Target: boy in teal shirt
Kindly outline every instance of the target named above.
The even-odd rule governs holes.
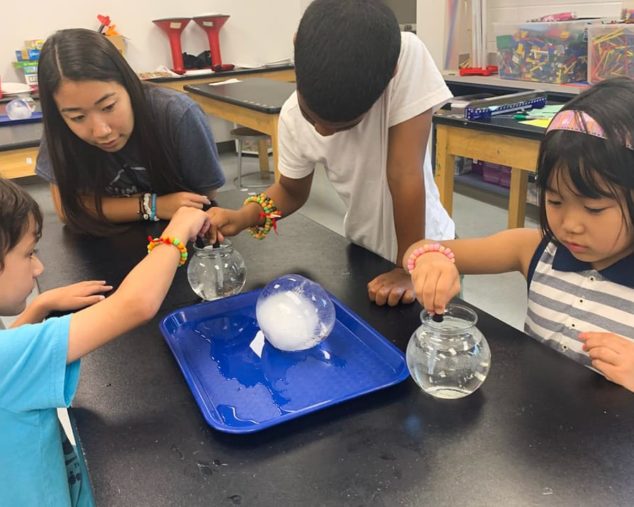
[[[0,315],[20,315],[9,330],[0,330],[0,485],[0,505],[15,506],[82,506],[94,504],[86,473],[59,423],[56,407],[69,407],[77,388],[81,357],[155,316],[171,283],[177,266],[187,260],[178,239],[186,240],[207,232],[209,225],[207,214],[195,208],[179,208],[161,237],[170,241],[157,243],[149,255],[132,270],[115,293],[106,299],[102,294],[113,288],[100,281],[82,282],[42,293],[26,308],[26,300],[33,289],[35,280],[45,269],[34,252],[42,227],[42,217],[37,204],[23,189],[6,180],[0,180]],[[42,322],[52,310],[70,311],[84,309],[60,318],[50,318]]]

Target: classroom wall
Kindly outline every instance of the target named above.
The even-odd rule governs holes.
[[[442,68],[442,63],[444,59],[444,41],[445,33],[444,29],[446,5],[444,0],[416,0],[416,13],[417,35],[425,44],[439,68]]]
[[[21,47],[24,40],[43,38],[58,29],[70,27],[98,28],[97,14],[108,14],[120,32],[128,38],[128,61],[136,71],[152,70],[162,64],[171,65],[171,56],[167,37],[150,20],[172,16],[193,16],[208,13],[223,13],[231,16],[220,33],[223,62],[254,65],[290,57],[292,53],[292,36],[308,0],[276,0],[269,2],[258,0],[187,0],[177,3],[167,0],[112,0],[108,1],[60,0],[53,2],[46,0],[31,0],[27,10],[21,2],[2,2],[3,27],[0,31],[0,75],[7,81],[17,80],[18,76],[10,63],[15,59],[14,50]],[[182,35],[182,49],[188,53],[197,54],[209,48],[206,33],[191,21]]]

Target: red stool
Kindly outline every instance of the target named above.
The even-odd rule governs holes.
[[[219,34],[220,30],[230,16],[228,15],[204,15],[195,17],[193,19],[202,29],[206,31],[208,37],[211,57],[211,68],[216,72],[232,70],[234,69],[234,64],[223,64],[222,62],[220,49]]]
[[[178,74],[185,74],[185,69],[183,63],[181,44],[181,34],[183,30],[191,20],[191,18],[165,18],[161,19],[153,20],[153,23],[160,27],[167,35],[170,43],[173,65],[173,71]]]

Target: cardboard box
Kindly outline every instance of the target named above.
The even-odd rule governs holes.
[[[127,43],[125,37],[121,35],[114,35],[112,36],[107,36],[108,40],[113,44],[122,55],[125,55]]]

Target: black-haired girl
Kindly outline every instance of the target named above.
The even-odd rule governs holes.
[[[40,98],[43,114],[44,134],[35,172],[51,183],[52,196],[59,217],[76,230],[95,235],[107,234],[115,230],[114,224],[139,220],[169,219],[180,206],[201,208],[213,198],[216,190],[224,184],[224,176],[219,163],[216,145],[205,115],[199,107],[184,94],[142,83],[117,49],[102,34],[86,29],[60,30],[48,38],[42,50],[38,68]]]
[[[528,310],[524,328],[528,334],[571,358],[598,371],[614,382],[634,392],[634,114],[634,80],[618,78],[602,82],[570,101],[554,118],[548,128],[539,156],[538,183],[540,194],[541,230],[510,229],[485,238],[435,242],[421,241],[411,246],[405,255],[403,263],[411,272],[417,297],[429,312],[442,313],[450,298],[459,292],[459,274],[489,274],[519,271],[528,281]]]

